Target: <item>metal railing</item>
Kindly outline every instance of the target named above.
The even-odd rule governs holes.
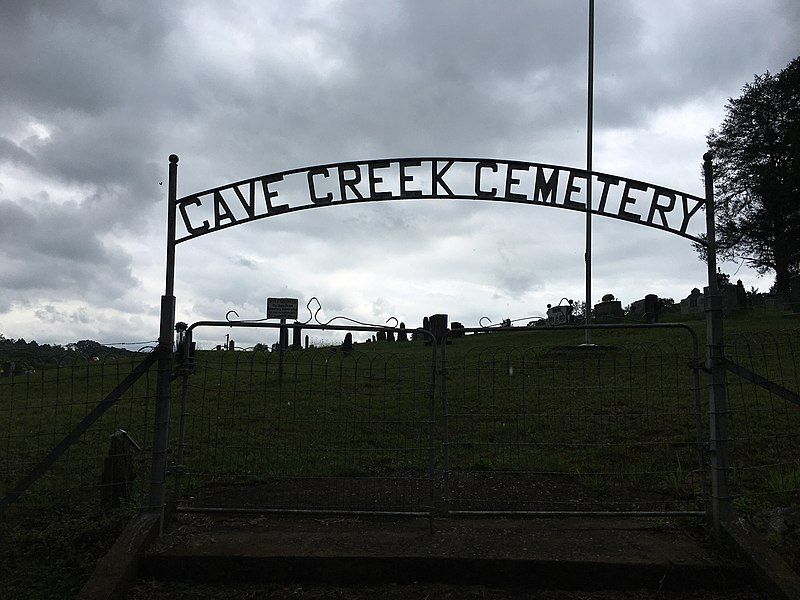
[[[698,340],[690,327],[671,325],[596,325],[597,335],[613,331],[622,339],[634,329],[646,336],[656,331],[664,338],[650,344],[599,346],[575,353],[560,347],[568,336],[586,328],[480,328],[448,333],[435,344],[431,334],[417,329],[417,342],[358,344],[350,351],[335,347],[281,352],[197,352],[184,375],[180,401],[175,477],[180,510],[367,512],[440,515],[477,513],[701,515],[705,510],[706,485],[704,417],[699,376]],[[306,325],[305,329],[399,333],[394,328]],[[205,322],[191,326],[279,328],[275,323]]]

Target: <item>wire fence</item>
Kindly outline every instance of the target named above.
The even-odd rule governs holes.
[[[800,405],[733,373],[727,373],[727,383],[730,418],[730,436],[731,490],[735,508],[748,513],[755,513],[774,507],[800,504]],[[800,330],[729,335],[726,339],[726,357],[733,362],[792,392],[797,396],[800,392]]]
[[[139,504],[149,475],[155,382],[155,369],[141,369],[149,364],[150,356],[142,352],[86,357],[70,351],[56,362],[38,363],[26,360],[25,369],[8,369],[0,379],[0,499],[8,510],[21,510],[64,507],[105,510],[126,503]],[[108,395],[126,387],[118,399],[106,403],[109,408],[92,423],[89,419]],[[18,486],[38,470],[43,473],[24,491]],[[127,388],[127,383],[136,375],[137,369],[144,373]],[[21,493],[21,502],[10,504]],[[51,467],[46,465],[48,457],[53,458]]]
[[[184,509],[201,508],[422,513],[540,512],[697,513],[704,511],[709,493],[708,394],[702,369],[688,336],[644,326],[638,331],[596,332],[594,349],[579,349],[582,332],[490,329],[448,333],[437,347],[420,340],[286,351],[197,351],[192,374],[182,370],[173,385],[170,459],[172,488]],[[790,400],[800,387],[798,331],[729,335],[725,345],[728,359],[791,392],[784,396],[732,373],[727,373],[730,423],[730,487],[736,508],[749,513],[800,503],[800,407]],[[26,364],[24,370],[7,370],[0,378],[0,498],[6,498],[103,400],[151,356],[142,352],[89,359],[69,352],[55,364]],[[142,501],[149,477],[157,372],[151,366],[27,489],[15,511],[58,506],[106,507]]]

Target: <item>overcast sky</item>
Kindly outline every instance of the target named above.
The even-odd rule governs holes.
[[[0,4],[0,331],[7,337],[62,343],[88,338],[108,342],[156,339],[159,300],[164,284],[167,155],[179,154],[179,196],[258,175],[314,164],[399,156],[476,156],[585,166],[587,1],[390,1],[150,2],[106,1],[35,2],[6,0]],[[540,314],[563,296],[579,299],[584,295],[584,217],[578,213],[546,207],[472,201],[402,201],[320,208],[243,224],[177,246],[177,320],[222,319],[233,308],[244,318],[264,317],[266,296],[319,297],[325,319],[339,314],[381,324],[391,315],[414,326],[427,314],[443,312],[471,327],[485,314],[494,321]],[[597,0],[594,169],[702,195],[700,171],[706,133],[723,120],[725,102],[758,73],[778,70],[800,53],[800,1],[610,1]],[[650,292],[679,300],[704,282],[705,270],[688,240],[663,232],[597,216],[594,221],[594,297],[613,292],[626,305]],[[742,267],[734,277],[765,292],[773,282]],[[207,332],[202,337],[217,344],[225,332]],[[237,333],[242,346],[261,339]],[[721,265],[732,276],[739,264]]]

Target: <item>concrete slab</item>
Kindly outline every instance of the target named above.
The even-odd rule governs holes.
[[[263,516],[213,517],[202,515],[176,515],[169,531],[151,547],[141,565],[140,576],[162,579],[205,582],[240,581],[254,582],[287,581],[339,583],[430,582],[469,584],[523,585],[545,589],[729,589],[738,586],[741,565],[717,554],[712,543],[704,544],[673,525],[663,521],[628,519],[456,519],[436,520],[432,531],[428,519],[345,517],[328,518]]]

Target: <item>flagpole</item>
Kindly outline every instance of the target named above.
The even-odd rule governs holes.
[[[592,157],[593,107],[594,44],[594,0],[589,0],[588,31],[588,58],[587,113],[586,158],[587,181],[586,196],[586,231],[585,254],[585,320],[587,325],[591,325],[592,289],[591,279],[592,273],[591,251],[592,247],[592,228],[591,217],[592,195]],[[585,329],[585,344],[592,344],[591,330]]]

